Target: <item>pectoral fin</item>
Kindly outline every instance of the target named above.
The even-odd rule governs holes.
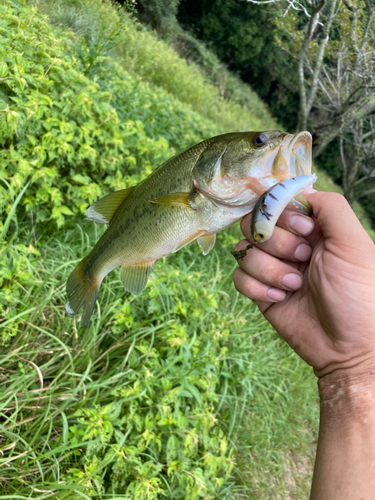
[[[178,193],[173,193],[162,196],[151,200],[152,203],[164,205],[169,206],[173,206],[191,209],[195,209],[189,204],[189,198],[193,195],[189,192],[176,192]]]
[[[146,286],[149,276],[150,275],[154,265],[154,261],[139,264],[135,266],[129,266],[123,265],[121,266],[119,276],[124,287],[128,291],[136,295],[140,295],[142,293]]]
[[[127,189],[116,191],[105,196],[97,201],[91,206],[87,210],[84,217],[88,220],[100,223],[109,223],[117,210],[123,201],[128,197],[130,193],[134,190],[135,186]]]
[[[214,247],[216,240],[216,234],[208,234],[210,235],[205,235],[197,238],[197,241],[199,245],[202,249],[203,251],[203,255],[207,255],[212,248]]]
[[[202,236],[205,232],[204,230],[199,230],[189,236],[184,240],[179,243],[173,251],[174,254],[176,252],[191,242]]]

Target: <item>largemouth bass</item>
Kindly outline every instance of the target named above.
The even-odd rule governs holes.
[[[138,295],[143,291],[156,260],[175,252],[196,239],[205,256],[215,245],[216,233],[236,222],[252,210],[260,195],[273,185],[296,175],[309,175],[311,171],[311,149],[312,139],[309,132],[301,132],[295,135],[277,131],[247,132],[225,134],[208,139],[168,160],[137,186],[112,193],[99,200],[87,210],[85,215],[88,220],[109,224],[108,229],[99,240],[89,255],[84,258],[69,277],[66,288],[69,298],[65,308],[71,317],[83,309],[81,321],[82,327],[89,322],[103,277],[120,265],[120,278],[125,289]],[[310,206],[303,197],[292,201],[290,208],[308,214]]]

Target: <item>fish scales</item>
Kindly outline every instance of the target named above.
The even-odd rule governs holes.
[[[178,207],[171,207],[150,203],[150,199],[155,198],[169,192],[182,191],[192,191],[191,170],[194,165],[198,152],[188,160],[191,164],[189,169],[186,173],[186,163],[170,160],[169,165],[164,165],[165,169],[157,169],[152,176],[137,186],[114,215],[109,228],[94,248],[94,253],[92,261],[92,272],[101,274],[104,263],[112,262],[118,265],[123,261],[129,265],[140,262],[153,256],[159,258],[172,252],[176,242],[187,239],[191,233],[197,231],[197,215],[196,211]],[[147,252],[144,243],[145,233],[147,237]],[[167,240],[169,244],[166,250],[162,249]],[[177,186],[175,178],[180,179]],[[209,219],[205,225],[209,227]],[[110,239],[110,246],[106,241]],[[157,251],[156,256],[151,253]],[[131,233],[133,238],[128,238]]]

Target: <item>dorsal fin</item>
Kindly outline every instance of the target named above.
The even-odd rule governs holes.
[[[85,214],[85,218],[88,220],[100,223],[109,223],[117,210],[123,201],[128,197],[130,193],[134,190],[135,186],[125,189],[116,191],[105,196],[97,201],[92,205],[88,208]]]

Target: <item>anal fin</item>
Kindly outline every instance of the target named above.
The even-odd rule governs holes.
[[[130,193],[134,190],[135,186],[125,189],[116,191],[105,196],[97,201],[92,205],[88,208],[85,214],[85,218],[88,220],[100,223],[109,223],[113,217],[115,213],[123,201],[128,197]]]
[[[212,248],[214,247],[216,240],[216,234],[207,234],[209,235],[204,235],[197,238],[197,241],[199,245],[202,249],[203,251],[203,255],[207,255]]]
[[[154,261],[146,262],[131,266],[125,265],[121,265],[119,276],[124,287],[128,291],[136,295],[140,295],[146,287],[147,282],[152,270],[154,265]]]

